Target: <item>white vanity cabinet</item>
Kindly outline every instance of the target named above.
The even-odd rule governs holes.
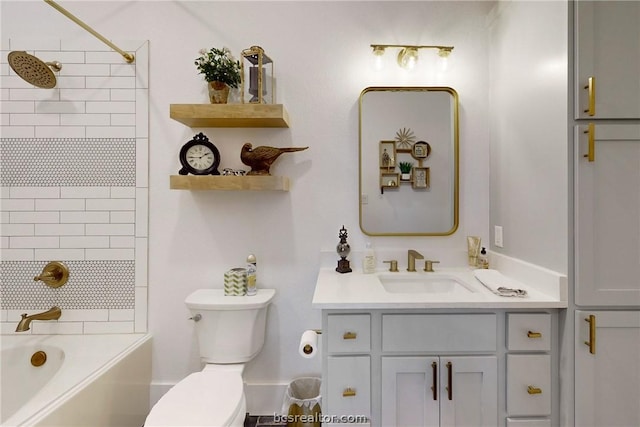
[[[323,411],[324,416],[364,415],[375,427],[504,426],[549,426],[558,419],[552,412],[557,406],[557,380],[552,380],[553,369],[557,369],[557,351],[554,347],[553,313],[512,310],[408,310],[386,309],[371,310],[325,309],[323,313]]]
[[[619,427],[640,426],[640,311],[588,311],[576,310],[575,315],[575,426],[587,427],[615,426]]]
[[[575,119],[640,119],[640,51],[640,1],[595,1],[577,0],[575,4]]]

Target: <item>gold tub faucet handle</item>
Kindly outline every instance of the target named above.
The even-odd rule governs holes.
[[[53,288],[57,288],[64,285],[67,281],[69,276],[69,271],[66,265],[61,262],[57,261],[52,261],[47,264],[43,269],[40,275],[34,277],[34,281],[41,281],[48,286]]]

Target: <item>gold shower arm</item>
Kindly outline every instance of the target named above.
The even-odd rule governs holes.
[[[52,0],[44,0],[44,2],[48,4],[70,19],[104,43],[117,52],[124,58],[127,63],[132,63],[135,58],[133,54],[124,51],[119,48],[100,34],[94,30],[89,26],[61,6],[56,3]]]

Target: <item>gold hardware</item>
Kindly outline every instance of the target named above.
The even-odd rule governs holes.
[[[21,314],[21,319],[19,322],[15,331],[18,332],[23,332],[29,330],[31,321],[36,320],[58,320],[61,316],[61,308],[55,306],[50,309],[44,312],[38,313],[30,316],[25,313]]]
[[[455,47],[453,46],[427,45],[409,45],[387,44],[371,44],[374,55],[380,57],[384,54],[386,48],[398,48],[400,49],[398,53],[397,60],[398,65],[403,68],[412,68],[418,58],[418,49],[438,49],[438,56],[442,58],[447,58]]]
[[[583,155],[583,157],[588,158],[589,163],[595,161],[595,126],[593,123],[589,123],[587,131],[584,131],[585,134],[588,134],[588,154]]]
[[[61,6],[56,3],[52,0],[43,0],[48,4],[57,10],[65,16],[74,22],[94,36],[120,54],[124,58],[127,63],[133,63],[135,58],[133,54],[124,51],[119,48],[114,44],[97,32],[92,28]]]
[[[415,272],[416,271],[415,266],[415,260],[418,259],[424,259],[423,255],[416,251],[412,249],[408,250],[408,263],[407,271],[411,272]]]
[[[596,354],[596,319],[595,315],[589,315],[589,317],[584,319],[589,323],[589,341],[585,341],[584,344],[588,346],[591,354]]]
[[[538,332],[528,331],[527,333],[527,337],[530,338],[542,338],[542,334]]]
[[[527,392],[532,395],[535,394],[542,394],[542,390],[539,388],[529,385],[527,388]]]
[[[45,364],[47,359],[47,354],[43,351],[36,351],[31,357],[31,364],[35,367],[39,367]]]
[[[356,339],[357,338],[357,334],[353,332],[345,332],[343,335],[343,339],[346,340]]]
[[[388,263],[390,264],[389,269],[390,272],[398,272],[398,261],[396,260],[386,260],[388,261],[383,261],[383,263]]]
[[[425,260],[425,266],[423,271],[428,272],[434,272],[433,268],[433,264],[439,263],[441,261]]]
[[[40,275],[34,277],[34,281],[42,281],[48,286],[53,288],[57,288],[62,286],[67,282],[69,275],[69,271],[65,264],[61,262],[56,261],[52,261],[47,264],[43,269]]]
[[[448,385],[446,389],[448,393],[448,400],[452,400],[453,391],[452,382],[452,364],[451,362],[447,362],[446,366],[448,371],[447,376],[448,381]]]
[[[356,391],[353,389],[349,387],[342,392],[343,397],[352,397],[356,396]]]
[[[586,113],[590,116],[595,116],[595,77],[588,77],[588,84],[583,88],[588,90],[589,104],[587,109],[583,111]]]
[[[433,361],[431,365],[432,369],[432,387],[431,387],[433,395],[433,401],[437,400],[437,373],[437,363]]]

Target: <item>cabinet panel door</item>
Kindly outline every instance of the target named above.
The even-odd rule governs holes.
[[[543,416],[551,414],[552,395],[551,390],[551,359],[549,355],[543,354],[508,354],[507,359],[507,415],[512,416]]]
[[[439,359],[435,357],[382,357],[381,426],[410,427],[418,427],[422,426],[439,427],[439,401],[442,397],[438,395],[438,367]],[[435,387],[435,393],[432,387]]]
[[[440,422],[442,427],[466,426],[483,427],[494,427],[498,425],[497,414],[498,410],[497,393],[497,358],[493,356],[462,356],[458,357],[440,357]]]
[[[640,311],[575,311],[575,425],[582,427],[600,427],[604,426],[619,427],[640,426]],[[595,321],[593,350],[596,354],[590,353],[590,347],[584,343],[590,341],[590,322],[585,321],[590,315],[594,316]]]
[[[575,6],[575,46],[576,78],[575,82],[576,118],[640,118],[640,1],[576,1]],[[589,78],[595,78],[595,111],[592,115],[584,111],[589,109],[589,85]]]
[[[640,124],[576,126],[575,192],[576,238],[575,244],[576,266],[576,304],[581,305],[605,305],[636,306],[640,304]],[[583,156],[589,154],[590,144],[593,162]],[[591,136],[593,143],[588,143]]]
[[[326,408],[323,408],[323,413],[334,415],[361,415],[370,418],[371,414],[370,367],[370,360],[369,356],[346,357],[348,356],[327,357],[327,375],[324,381],[327,381],[326,392]]]

